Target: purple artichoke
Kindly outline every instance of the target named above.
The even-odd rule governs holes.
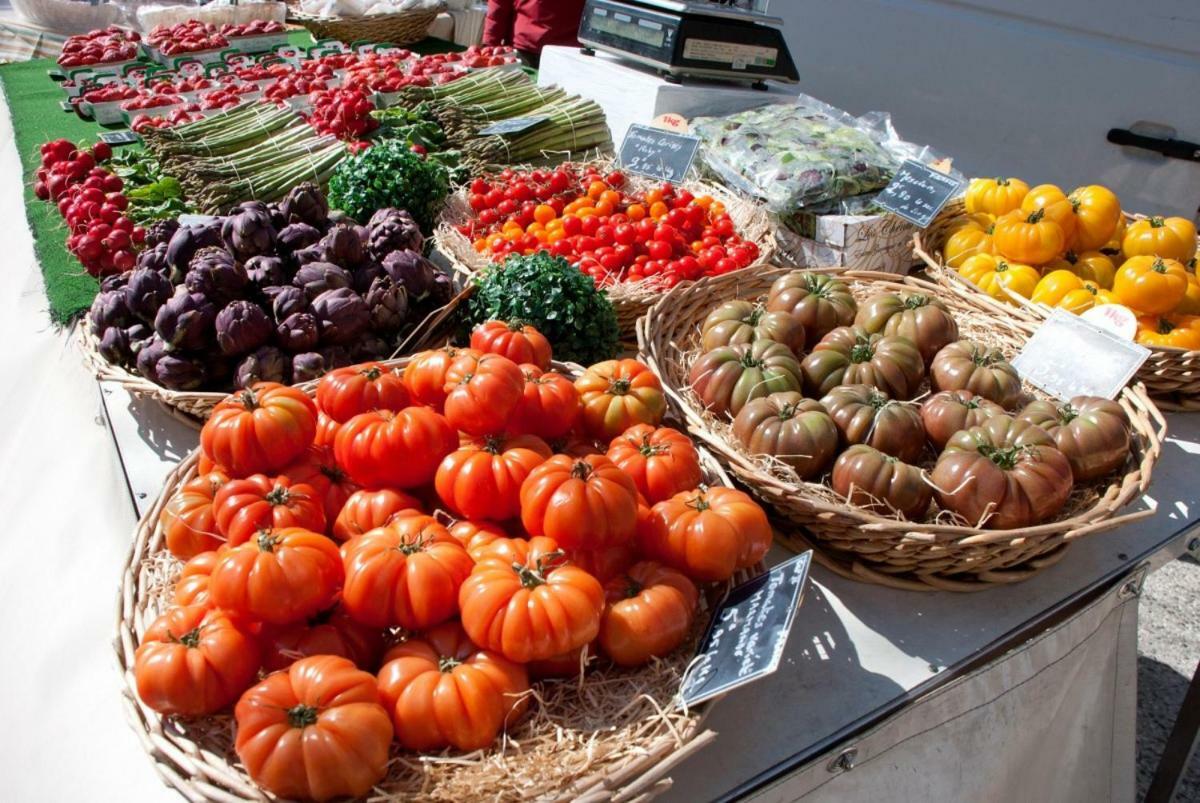
[[[384,207],[375,213],[368,224],[369,235],[368,242],[368,251],[376,260],[382,260],[393,251],[402,250],[409,250],[421,253],[424,246],[424,238],[417,223],[407,211]]]
[[[167,260],[168,246],[163,242],[142,251],[137,258],[136,267],[153,270],[169,277],[171,273],[171,269]]]
[[[380,277],[386,275],[383,270],[382,266],[376,261],[368,259],[352,272],[352,288],[357,292],[365,296],[368,291],[375,280]]]
[[[239,363],[235,372],[234,381],[236,387],[244,388],[261,381],[287,383],[290,362],[279,348],[272,346],[263,346],[247,356]]]
[[[386,273],[398,284],[404,286],[411,299],[417,300],[423,298],[434,289],[435,279],[439,272],[433,264],[418,252],[411,249],[391,252],[383,261],[382,265]]]
[[[112,274],[101,279],[100,284],[100,291],[103,292],[111,291],[120,289],[126,286],[129,282],[130,272],[126,271],[118,274]]]
[[[176,218],[154,220],[146,229],[145,243],[148,249],[168,243],[181,226]]]
[[[280,205],[277,203],[270,203],[266,205],[273,227],[278,232],[288,225],[288,221],[282,212]]]
[[[280,230],[276,242],[276,249],[278,253],[287,256],[292,256],[298,251],[302,250],[318,242],[322,236],[319,230],[306,223],[292,223]]]
[[[350,274],[336,265],[325,262],[313,262],[304,265],[299,269],[293,278],[293,284],[302,289],[310,300],[314,299],[327,290],[351,287],[352,281]]]
[[[306,352],[294,355],[292,359],[292,376],[293,382],[298,383],[310,381],[320,378],[326,371],[324,359],[321,354],[314,352]]]
[[[160,307],[154,321],[154,329],[159,336],[170,348],[200,351],[211,342],[216,315],[216,307],[205,295],[198,293],[189,293],[186,288],[179,288],[174,296]]]
[[[294,353],[308,351],[316,347],[319,339],[319,332],[316,318],[312,314],[304,312],[298,312],[290,315],[276,327],[277,340],[280,346],[287,351]]]
[[[313,301],[313,312],[317,320],[322,343],[333,345],[347,345],[354,342],[367,328],[370,320],[369,311],[365,302],[360,296],[348,287],[326,290]]]
[[[106,361],[115,365],[129,364],[133,357],[132,345],[129,337],[128,330],[117,327],[110,327],[103,331],[97,350]]]
[[[226,248],[239,260],[245,260],[254,256],[272,253],[276,235],[269,213],[265,205],[260,202],[246,202],[224,219],[221,229],[221,237]]]
[[[166,345],[160,337],[154,335],[147,341],[137,353],[136,366],[138,373],[152,382],[158,383],[157,366],[158,362],[166,353]]]
[[[236,300],[231,302],[217,314],[215,324],[217,343],[224,355],[234,356],[246,353],[264,344],[270,339],[273,329],[272,323],[264,310],[254,302],[243,300]]]
[[[124,328],[136,322],[136,318],[130,308],[128,295],[125,288],[120,288],[99,293],[94,300],[90,309],[90,329],[93,335],[100,336],[107,329],[111,327]]]
[[[302,289],[291,285],[280,286],[267,288],[263,293],[271,303],[273,317],[276,323],[280,323],[289,316],[298,312],[307,312],[310,308],[306,295]]]
[[[286,280],[283,260],[278,257],[261,255],[250,258],[244,264],[249,283],[254,288],[261,292],[266,288],[283,284]]]
[[[130,272],[126,292],[128,296],[128,304],[134,315],[146,322],[153,322],[158,310],[174,294],[174,287],[164,275],[149,268],[139,268]]]
[[[203,358],[186,356],[175,353],[167,352],[158,358],[155,369],[158,384],[169,389],[182,391],[196,389],[203,385],[207,377],[206,365]]]
[[[125,330],[130,340],[131,346],[135,353],[143,344],[143,342],[154,335],[152,327],[142,323],[136,323]]]
[[[383,275],[375,279],[365,296],[365,301],[369,309],[370,325],[375,332],[382,334],[393,334],[399,331],[406,321],[408,314],[408,297],[404,287],[393,282],[389,276]]]
[[[331,263],[334,261],[324,240],[322,240],[294,252],[292,256],[294,261],[297,266],[303,266],[310,263],[317,262]]]
[[[328,261],[347,269],[351,269],[358,266],[364,258],[363,242],[356,226],[343,224],[339,224],[330,228],[319,243],[324,246]]]
[[[169,242],[166,255],[166,264],[170,271],[170,277],[173,283],[180,284],[189,269],[194,255],[202,248],[221,246],[221,218],[216,218],[214,221],[197,226],[183,226],[174,233]]]
[[[353,350],[353,360],[358,361],[364,361],[390,358],[393,347],[384,339],[372,334],[366,334],[358,340]]]
[[[220,305],[241,297],[249,281],[245,268],[234,260],[233,256],[223,248],[215,247],[207,247],[197,251],[192,260],[184,282],[189,292],[204,294]]]
[[[305,223],[323,231],[328,225],[329,208],[325,195],[317,185],[310,182],[304,182],[291,189],[280,203],[280,212],[287,223]]]
[[[327,346],[319,350],[319,353],[323,359],[327,372],[353,363],[354,361],[350,350],[346,347],[338,345]]]

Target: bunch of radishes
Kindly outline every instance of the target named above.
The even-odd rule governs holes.
[[[361,90],[354,88],[340,88],[314,92],[311,97],[313,109],[306,119],[319,133],[332,135],[349,142],[360,140],[379,125],[378,120],[371,116],[374,106],[370,98]]]

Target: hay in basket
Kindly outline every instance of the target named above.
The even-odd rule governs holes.
[[[638,324],[640,354],[661,379],[669,397],[687,423],[690,432],[722,460],[736,479],[797,528],[779,532],[780,539],[797,550],[814,546],[817,560],[845,576],[905,589],[968,591],[1022,580],[1061,559],[1068,544],[1084,536],[1136,520],[1154,511],[1119,512],[1146,490],[1165,435],[1166,423],[1141,385],[1124,388],[1119,399],[1133,426],[1133,452],[1119,476],[1076,486],[1063,512],[1053,521],[1015,531],[981,529],[944,511],[923,523],[877,514],[852,505],[822,482],[803,481],[791,468],[766,456],[748,453],[732,435],[730,423],[709,414],[689,387],[689,369],[696,358],[701,324],[712,307],[733,298],[754,299],[765,295],[773,282],[790,270],[773,268],[746,275],[719,276],[688,287],[676,288],[661,299]],[[920,293],[939,297],[957,320],[961,337],[999,348],[1011,359],[1028,337],[1032,329],[1003,305],[964,288],[943,287],[912,277],[835,268],[818,271],[837,274],[847,281],[858,302],[878,292]],[[1026,384],[1027,396],[1046,397]]]
[[[1136,380],[1144,384],[1148,393],[1161,409],[1176,411],[1200,411],[1200,351],[1158,346],[1149,346],[1151,354],[1136,374]],[[948,203],[927,230],[914,236],[915,253],[925,263],[927,273],[941,285],[984,295],[982,290],[946,265],[942,256],[947,239],[966,217],[965,206],[961,198]],[[1050,309],[1013,294],[1014,305],[1006,307],[1009,313],[1020,315],[1035,326],[1050,315]],[[1147,216],[1125,213],[1127,221],[1143,219]]]
[[[677,709],[675,699],[683,675],[711,613],[727,586],[717,586],[701,597],[702,610],[689,640],[671,655],[639,669],[618,669],[601,660],[581,678],[535,682],[530,715],[486,750],[421,755],[394,748],[387,776],[367,799],[375,801],[459,801],[482,798],[499,801],[539,800],[554,801],[648,800],[670,786],[670,769],[716,738],[702,726],[712,701],[691,709]],[[164,716],[143,705],[137,694],[133,670],[136,649],[148,625],[167,608],[182,564],[167,551],[158,517],[171,494],[197,474],[198,452],[188,457],[166,478],[161,496],[139,521],[121,581],[114,648],[122,680],[123,702],[130,722],[164,782],[192,801],[274,800],[250,781],[233,750],[234,730],[231,714],[189,719]],[[712,455],[700,450],[708,483],[732,484]],[[555,362],[554,369],[573,377],[582,371],[581,367]],[[736,576],[730,584],[744,581],[763,571],[761,565]],[[407,358],[385,363],[403,368]]]
[[[721,187],[704,182],[686,182],[679,185],[697,196],[709,195],[723,203],[734,223],[739,236],[754,243],[759,248],[759,259],[741,271],[752,272],[770,263],[776,248],[773,225],[763,207],[733,194]],[[459,231],[457,227],[475,218],[463,189],[448,199],[434,236],[436,246],[449,260],[456,271],[468,279],[496,264],[487,256],[476,252],[470,239]],[[609,286],[606,291],[615,309],[622,341],[632,344],[635,338],[636,322],[665,292],[652,279],[639,282],[621,282]],[[627,188],[635,191],[652,189],[661,183],[631,174],[627,176]]]

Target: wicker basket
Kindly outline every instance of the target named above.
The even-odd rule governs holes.
[[[699,182],[686,184],[687,189],[697,195],[710,195],[723,203],[743,238],[755,243],[759,249],[759,259],[741,272],[752,272],[771,262],[776,247],[774,229],[766,212],[761,206],[740,198],[715,185]],[[490,259],[476,252],[470,240],[455,228],[474,217],[463,190],[449,198],[435,233],[436,247],[447,257],[457,272],[468,278],[494,265]],[[614,306],[622,340],[631,345],[634,341],[637,320],[662,296],[663,291],[646,283],[621,283],[608,288],[607,292]],[[650,189],[658,184],[631,174],[628,185],[635,189]]]
[[[851,505],[823,484],[802,481],[791,469],[745,451],[731,435],[729,425],[708,414],[690,389],[688,375],[702,321],[713,307],[728,299],[761,297],[786,269],[769,269],[750,276],[721,276],[666,294],[638,324],[641,355],[662,380],[671,402],[678,408],[692,433],[719,456],[739,481],[803,532],[780,533],[782,540],[797,549],[816,545],[816,556],[824,565],[846,576],[911,590],[975,590],[1022,580],[1060,559],[1068,543],[1085,535],[1125,524],[1152,513],[1152,509],[1118,515],[1120,510],[1146,491],[1165,436],[1166,422],[1140,385],[1124,389],[1119,400],[1133,424],[1134,452],[1120,477],[1075,488],[1063,519],[1012,532],[982,529],[943,519],[920,523],[876,514]],[[919,292],[939,296],[958,321],[962,337],[998,346],[1010,357],[1031,333],[1028,325],[1010,315],[1004,305],[962,288],[944,288],[916,278],[840,269],[823,270],[844,276],[859,300],[877,291]],[[1027,385],[1030,395],[1045,396]]]
[[[445,4],[440,4],[434,8],[393,13],[355,17],[317,17],[289,8],[287,21],[302,26],[311,32],[315,39],[337,39],[348,44],[358,41],[368,41],[378,43],[388,43],[400,46],[410,45],[427,37],[429,29],[439,14],[446,10]]]
[[[1135,378],[1145,385],[1148,393],[1161,409],[1177,411],[1200,411],[1200,352],[1164,347],[1150,347],[1151,355],[1139,370]],[[917,234],[914,239],[916,255],[926,264],[928,275],[944,286],[956,286],[983,295],[983,291],[944,264],[942,255],[946,241],[967,214],[961,197],[947,205],[924,233]],[[1021,314],[1035,326],[1050,314],[1049,308],[1015,296],[1016,305],[1007,307],[1009,314]],[[1125,214],[1128,220],[1143,219],[1147,216]]]
[[[534,713],[496,746],[484,751],[418,756],[395,749],[387,779],[376,788],[371,800],[444,801],[486,798],[497,800],[649,800],[671,785],[668,774],[676,764],[714,740],[716,733],[702,726],[714,700],[687,711],[676,708],[673,698],[692,652],[686,645],[665,659],[634,671],[602,666],[588,673],[585,683],[568,680],[535,684]],[[164,782],[192,801],[274,800],[251,782],[234,753],[232,717],[227,714],[192,720],[164,716],[143,705],[138,696],[133,671],[136,649],[148,625],[167,608],[181,564],[166,551],[158,515],[173,492],[197,474],[198,452],[188,457],[167,477],[160,497],[139,521],[121,581],[114,648],[122,680],[123,702],[130,722]],[[718,462],[706,450],[700,453],[710,484],[732,484]],[[701,598],[704,611],[710,612],[726,590],[722,585]],[[555,370],[576,376],[583,368],[556,362]],[[732,582],[742,582],[764,570],[761,565],[738,575]],[[691,644],[700,638],[708,617],[699,616]],[[386,363],[399,367],[408,364],[406,358]]]
[[[100,354],[98,338],[92,333],[89,314],[78,327],[81,348],[85,363],[99,380],[117,382],[133,396],[150,398],[166,406],[170,411],[183,414],[180,418],[198,427],[217,403],[227,396],[226,392],[170,390],[121,366],[110,363]],[[470,293],[469,289],[460,293],[445,306],[429,314],[400,344],[393,355],[408,354],[445,340],[454,329],[457,306]]]

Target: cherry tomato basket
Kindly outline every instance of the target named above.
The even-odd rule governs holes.
[[[458,801],[484,797],[497,800],[648,800],[669,787],[672,767],[716,738],[703,723],[716,699],[689,709],[677,707],[675,698],[684,672],[713,610],[731,584],[742,583],[765,570],[761,563],[700,595],[701,611],[690,638],[670,656],[636,669],[621,669],[604,662],[594,663],[584,676],[534,683],[531,712],[485,751],[420,754],[402,751],[394,744],[387,777],[374,789],[371,800]],[[159,518],[166,503],[178,488],[197,476],[200,451],[184,459],[165,481],[160,497],[138,523],[120,584],[117,625],[113,644],[122,681],[122,698],[129,721],[163,781],[191,801],[257,801],[276,800],[252,783],[233,750],[234,725],[231,713],[197,718],[166,717],[143,704],[137,694],[134,667],[136,649],[150,623],[168,608],[182,564],[168,552]],[[701,462],[709,485],[732,485],[716,458],[701,448]],[[551,369],[575,379],[583,371],[581,366],[555,362]],[[402,371],[409,357],[383,363]],[[302,386],[312,396],[317,383]]]
[[[729,420],[709,413],[690,385],[689,372],[698,355],[702,323],[715,306],[733,299],[753,300],[765,296],[774,281],[792,270],[775,268],[711,278],[701,284],[673,289],[661,298],[637,324],[640,355],[661,380],[670,402],[693,436],[720,459],[738,482],[747,487],[791,528],[777,530],[777,538],[795,550],[813,548],[816,559],[843,576],[902,589],[972,591],[1020,581],[1062,559],[1071,541],[1152,515],[1153,506],[1122,512],[1147,490],[1166,432],[1166,423],[1141,383],[1124,388],[1118,400],[1132,426],[1132,450],[1124,465],[1110,476],[1076,485],[1062,511],[1055,520],[1014,530],[980,528],[935,507],[920,521],[880,514],[852,504],[828,485],[827,476],[806,482],[790,467],[766,455],[750,453],[733,435]],[[1031,334],[1033,327],[1001,303],[961,286],[942,286],[914,277],[827,267],[813,272],[839,276],[859,302],[879,292],[936,296],[957,321],[960,339],[974,340],[1012,357]],[[1027,397],[1047,397],[1026,383],[1022,389]],[[925,446],[925,464],[932,461],[929,446]],[[929,387],[927,379],[915,404]]]
[[[1200,351],[1160,346],[1147,346],[1152,353],[1135,376],[1161,409],[1175,411],[1200,411]],[[914,236],[915,254],[925,263],[927,274],[943,286],[986,296],[985,292],[945,264],[943,253],[947,239],[967,216],[964,201],[960,197],[947,204],[927,230]],[[1006,313],[1020,316],[1034,326],[1047,318],[1051,309],[1011,293],[1015,305],[1002,305]],[[1126,222],[1145,219],[1145,215],[1125,213]]]

